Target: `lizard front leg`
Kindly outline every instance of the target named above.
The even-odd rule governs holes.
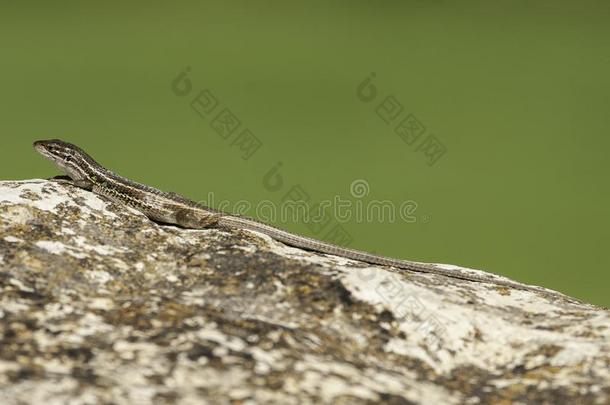
[[[48,179],[49,181],[53,181],[59,183],[73,185],[84,189],[91,190],[92,188],[92,184],[90,181],[86,180],[75,180],[70,177],[71,176],[63,175],[58,175]]]

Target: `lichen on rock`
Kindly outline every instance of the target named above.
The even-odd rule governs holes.
[[[610,317],[607,310],[567,300],[552,300],[530,292],[376,266],[288,247],[265,236],[246,231],[190,230],[156,224],[137,212],[70,185],[44,180],[0,182],[0,403],[118,403],[285,403],[431,403],[610,403]]]

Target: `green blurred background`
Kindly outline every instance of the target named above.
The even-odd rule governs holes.
[[[610,306],[608,258],[610,220],[608,183],[610,136],[610,6],[609,2],[529,1],[466,3],[436,1],[268,2],[41,2],[2,2],[0,6],[1,82],[0,107],[1,179],[45,178],[57,171],[31,149],[32,140],[57,137],[79,144],[107,166],[128,177],[202,201],[213,191],[216,200],[280,201],[293,185],[301,185],[313,202],[338,196],[351,201],[350,186],[355,180],[366,180],[370,192],[362,200],[416,201],[415,224],[402,221],[350,222],[340,224],[352,239],[350,246],[390,256],[455,264],[488,270],[522,281],[556,289],[597,304]],[[391,94],[405,107],[398,120],[410,113],[426,126],[424,137],[433,133],[447,151],[432,167],[423,151],[405,143],[376,113],[377,105]],[[216,112],[228,107],[263,145],[246,161],[234,140],[238,132],[225,140],[209,126]],[[188,104],[200,89],[209,89],[220,103],[213,115],[202,119]],[[356,97],[356,87],[374,71],[377,98],[369,104]],[[188,66],[193,91],[181,98],[172,92],[172,80]],[[263,184],[263,177],[280,161],[283,186],[277,191]],[[330,237],[298,223],[282,223],[283,228],[324,239]]]

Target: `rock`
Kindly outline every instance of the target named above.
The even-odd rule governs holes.
[[[385,268],[287,247],[264,236],[246,231],[188,230],[155,224],[140,214],[70,185],[40,180],[0,182],[0,404],[111,403],[121,404],[326,403],[352,404],[381,402],[394,404],[531,403],[610,403],[610,316],[606,310],[589,305],[496,286]]]

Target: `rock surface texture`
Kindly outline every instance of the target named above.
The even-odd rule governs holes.
[[[0,404],[74,404],[114,403],[118,404],[333,403],[337,404],[384,403],[396,404],[561,403],[610,403],[610,318],[608,310],[568,300],[551,300],[533,293],[443,277],[395,270],[287,247],[264,236],[245,231],[189,230],[155,224],[136,212],[69,185],[40,180],[0,182]]]

